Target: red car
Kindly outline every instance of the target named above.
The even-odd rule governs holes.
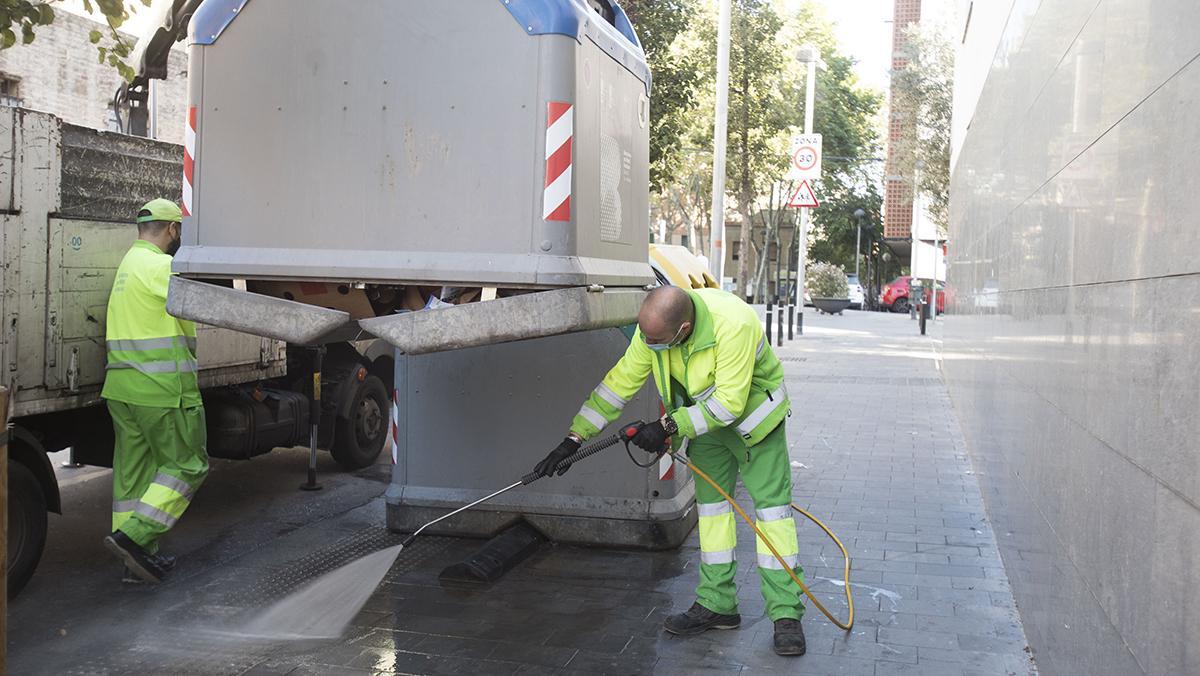
[[[911,276],[901,276],[884,286],[880,298],[880,304],[894,312],[905,313],[909,312],[910,306],[910,288]],[[937,312],[942,315],[945,311],[945,292],[943,283],[939,283],[939,287],[937,295]],[[927,300],[930,295],[927,289],[924,294]]]

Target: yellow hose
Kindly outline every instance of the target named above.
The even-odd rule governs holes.
[[[838,546],[844,556],[844,591],[849,610],[847,623],[842,623],[828,610],[821,603],[810,591],[753,521],[733,498],[707,474],[682,457],[672,454],[674,458],[716,489],[721,495],[753,530],[804,593],[821,612],[834,624],[843,630],[850,631],[854,623],[854,607],[851,595],[851,587],[849,579],[850,559],[845,547],[835,534],[818,519],[795,503],[791,503],[791,507],[821,528]]]

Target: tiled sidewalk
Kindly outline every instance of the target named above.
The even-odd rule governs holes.
[[[10,653],[12,673],[361,674],[365,673],[494,674],[689,674],[715,673],[878,674],[1030,674],[1034,670],[970,463],[929,348],[907,316],[848,313],[841,317],[807,317],[807,335],[779,349],[795,404],[788,422],[796,501],[827,522],[851,551],[856,624],[849,635],[810,608],[804,620],[810,652],[802,658],[780,658],[771,651],[772,625],[765,616],[754,566],[739,570],[742,628],[687,638],[670,637],[660,628],[666,615],[692,604],[699,548],[695,532],[680,551],[652,553],[547,545],[492,586],[446,586],[438,581],[439,571],[479,548],[479,541],[428,537],[407,549],[341,640],[287,644],[258,644],[212,629],[277,597],[306,579],[402,538],[383,531],[383,498],[327,506],[327,518],[298,527],[230,559],[199,554],[213,564],[193,567],[158,590],[121,590],[109,581],[85,615],[71,616],[71,631]],[[832,611],[845,618],[840,552],[815,525],[800,524],[801,560],[813,589]],[[739,524],[740,561],[754,561],[754,541],[749,527]],[[40,611],[25,604],[26,619]]]
[[[811,608],[805,620],[810,652],[803,658],[780,658],[771,651],[772,625],[765,616],[754,567],[739,571],[742,629],[682,639],[665,634],[660,625],[667,614],[691,604],[698,556],[695,532],[681,551],[655,554],[550,546],[491,587],[453,591],[438,585],[435,566],[421,566],[390,579],[361,617],[360,637],[332,653],[319,653],[298,660],[316,672],[325,664],[361,669],[417,672],[679,674],[715,673],[894,674],[1028,674],[1034,671],[973,472],[926,339],[916,336],[915,324],[902,316],[849,313],[841,317],[809,317],[807,336],[779,349],[796,405],[789,427],[796,500],[830,525],[852,552],[856,627],[847,635]],[[830,609],[843,618],[847,610],[841,591],[841,553],[815,525],[801,524],[801,560],[814,590]],[[739,560],[754,561],[753,533],[739,523]],[[446,562],[469,552],[474,544],[452,543],[435,559]]]

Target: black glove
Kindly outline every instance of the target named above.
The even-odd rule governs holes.
[[[660,419],[643,425],[631,441],[634,444],[648,453],[655,454],[659,453],[664,450],[664,447],[670,436]]]
[[[534,467],[534,473],[543,477],[548,476],[558,470],[557,474],[561,476],[567,472],[570,466],[569,464],[558,467],[561,462],[579,450],[581,444],[568,436],[541,461]]]

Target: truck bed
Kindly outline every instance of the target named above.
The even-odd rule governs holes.
[[[49,114],[7,108],[0,111],[0,216],[3,220],[2,265],[0,269],[0,365],[4,382],[15,395],[11,413],[16,417],[74,409],[98,402],[104,375],[106,302],[117,266],[136,235],[134,219],[138,206],[156,197],[180,199],[183,151],[181,146],[70,125]],[[203,325],[199,329],[200,382],[202,387],[248,382],[285,374],[286,345],[282,342]]]

